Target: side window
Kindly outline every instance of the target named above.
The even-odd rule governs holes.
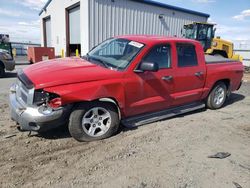
[[[197,66],[198,64],[197,57],[196,53],[195,46],[191,44],[177,44],[176,46],[177,50],[178,60],[178,66],[181,67]]]
[[[212,27],[209,27],[208,30],[207,34],[207,38],[210,39],[212,38]]]
[[[170,68],[171,66],[171,60],[170,45],[158,45],[154,47],[149,51],[149,52],[143,59],[143,61],[152,62],[158,63],[159,68],[161,69],[166,68]]]

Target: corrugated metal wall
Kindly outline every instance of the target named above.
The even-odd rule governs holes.
[[[181,30],[183,25],[195,21],[206,22],[208,18],[173,10],[159,7],[136,2],[127,0],[89,0],[89,14],[90,24],[89,29],[90,35],[89,42],[91,48],[104,40],[113,36],[127,34],[147,34],[160,35],[175,36],[173,35],[181,36]],[[162,19],[158,19],[160,14],[164,15]]]

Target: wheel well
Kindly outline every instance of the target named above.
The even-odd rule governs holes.
[[[119,119],[121,120],[121,113],[120,108],[118,103],[115,99],[111,98],[101,98],[97,99],[98,101],[112,103],[117,109],[117,111],[119,115]]]
[[[230,85],[230,80],[228,79],[222,79],[217,81],[216,81],[211,88],[206,98],[208,98],[208,97],[212,91],[214,87],[215,87],[217,83],[221,82],[225,83],[225,84],[227,88],[227,93],[229,91]]]
[[[215,82],[212,88],[214,88],[214,87],[218,82],[222,82],[225,83],[225,84],[227,88],[227,91],[230,87],[230,80],[228,79],[224,79],[220,80],[217,80],[219,81]]]
[[[228,54],[224,51],[220,50],[214,50],[212,54],[213,55],[218,55],[216,54],[223,56],[223,57],[228,58]]]
[[[121,120],[122,114],[121,116],[121,111],[117,101],[115,99],[107,97],[108,98],[101,98],[90,101],[83,101],[75,103],[74,102],[73,108],[77,107],[79,104],[84,103],[88,103],[97,101],[110,103],[116,107],[117,109],[117,111],[119,115],[119,119]]]

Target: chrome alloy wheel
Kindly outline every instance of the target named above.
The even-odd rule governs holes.
[[[98,137],[103,135],[109,130],[111,123],[111,115],[107,109],[100,107],[95,107],[93,108],[92,108],[85,113],[82,119],[82,126],[85,133],[92,137]]]
[[[218,87],[215,92],[214,101],[214,102],[216,105],[220,105],[224,100],[226,94],[223,88],[222,87]]]

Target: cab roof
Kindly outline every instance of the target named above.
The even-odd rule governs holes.
[[[130,40],[145,44],[145,45],[156,44],[154,43],[165,42],[181,42],[186,43],[184,42],[200,43],[194,40],[184,38],[174,37],[167,36],[153,35],[121,35],[123,36],[118,36],[114,38],[121,38]]]
[[[194,23],[185,24],[186,26],[191,25],[198,24],[211,25],[217,25],[215,23],[211,23],[203,22],[192,22]]]

